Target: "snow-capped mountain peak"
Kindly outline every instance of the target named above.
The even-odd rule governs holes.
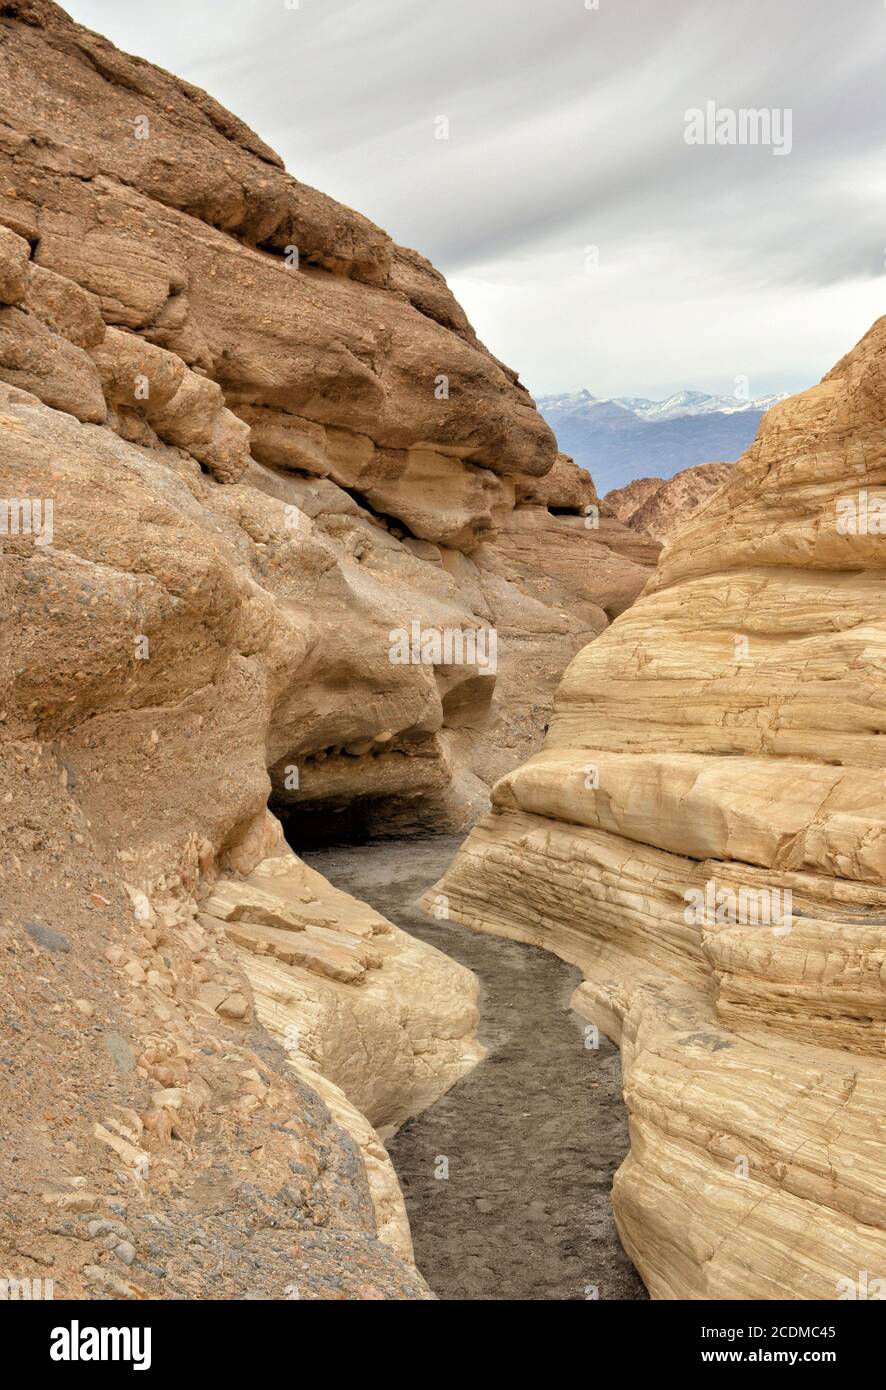
[[[541,411],[550,410],[576,412],[588,407],[616,406],[644,420],[652,422],[715,413],[732,414],[746,412],[763,412],[778,402],[787,398],[787,393],[777,393],[760,398],[748,399],[738,395],[717,395],[689,389],[678,390],[663,400],[656,401],[641,397],[598,398],[585,388],[577,391],[541,396],[538,402]]]
[[[765,410],[785,397],[784,393],[754,399],[682,389],[657,402],[643,397],[596,398],[588,389],[538,397],[538,408],[554,430],[561,448],[591,473],[601,494],[639,478],[671,478],[675,473],[702,463],[734,461],[750,446]]]
[[[733,413],[748,411],[764,411],[776,402],[787,398],[787,392],[756,399],[751,399],[736,395],[714,395],[698,391],[684,389],[676,392],[662,401],[645,401],[634,398],[632,405],[628,405],[625,398],[618,399],[617,403],[626,405],[642,418],[653,420],[671,419],[689,415],[709,414],[714,412]]]

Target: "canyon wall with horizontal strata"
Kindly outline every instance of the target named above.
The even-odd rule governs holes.
[[[886,544],[877,499],[886,497],[886,321],[881,319],[817,387],[774,407],[726,482],[669,541],[645,595],[575,658],[564,675],[544,749],[494,788],[494,813],[477,826],[428,902],[473,927],[544,946],[583,968],[575,1007],[621,1044],[632,1147],[614,1182],[613,1198],[621,1237],[654,1298],[817,1299],[881,1297],[886,1285],[886,740]]]
[[[601,510],[590,478],[562,455],[516,375],[484,349],[439,272],[359,215],[296,180],[258,137],[210,97],[77,26],[48,0],[0,4],[0,596],[6,617],[0,636],[0,1009],[11,1052],[0,1070],[4,1141],[0,1155],[0,1268],[17,1277],[53,1276],[58,1297],[428,1297],[411,1264],[403,1203],[379,1136],[428,1103],[476,1060],[476,983],[469,973],[324,883],[284,844],[276,811],[295,845],[342,835],[465,828],[489,807],[489,785],[538,747],[561,668],[643,589],[659,549]],[[392,661],[395,643],[418,627],[408,660]]]

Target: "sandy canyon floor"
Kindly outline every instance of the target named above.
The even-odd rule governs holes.
[[[417,1265],[438,1297],[448,1300],[526,1300],[643,1299],[648,1295],[616,1236],[610,1197],[613,1173],[628,1151],[628,1137],[618,1052],[604,1037],[596,1048],[586,1046],[586,1025],[568,1005],[580,972],[540,949],[471,932],[455,922],[429,918],[413,904],[443,872],[459,844],[458,837],[436,837],[321,850],[303,856],[337,886],[363,899],[402,928],[443,951],[474,971],[482,985],[480,1039],[488,1050],[486,1058],[433,1106],[403,1127],[388,1146],[404,1192],[412,1230]]]

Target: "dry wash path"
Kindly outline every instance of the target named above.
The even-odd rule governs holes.
[[[579,979],[579,972],[542,950],[470,931],[455,923],[430,920],[413,905],[418,896],[441,875],[460,841],[441,836],[435,839],[386,842],[307,853],[304,857],[337,886],[365,900],[404,929],[462,962],[477,974],[482,984],[480,1036],[490,1055],[443,1098],[400,1131],[388,1145],[407,1201],[418,1267],[442,1299],[493,1299],[580,1300],[597,1288],[600,1299],[641,1299],[648,1295],[616,1236],[610,1200],[612,1176],[628,1147],[618,1051],[603,1038],[597,1051],[584,1047],[584,1022],[569,1008],[569,998]],[[448,1178],[434,1176],[445,1168],[440,1159],[448,1159]]]

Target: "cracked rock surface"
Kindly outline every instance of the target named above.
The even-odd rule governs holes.
[[[632,1148],[614,1180],[613,1200],[621,1238],[654,1298],[863,1299],[886,1273],[886,1065],[884,1061],[886,925],[886,752],[883,745],[886,551],[879,524],[846,526],[845,517],[886,494],[886,319],[881,319],[817,387],[774,407],[724,485],[670,539],[644,596],[574,659],[564,676],[544,749],[494,788],[494,813],[477,826],[426,903],[444,894],[457,921],[551,949],[583,970],[574,1006],[621,1044]]]
[[[538,746],[559,671],[644,586],[657,550],[599,506],[591,479],[563,457],[516,374],[485,350],[437,270],[368,221],[291,176],[268,145],[208,95],[78,27],[51,0],[13,0],[0,6],[0,784],[0,1111],[0,1271],[54,1280],[57,1297],[428,1298],[411,1261],[403,1205],[378,1133],[436,1097],[471,1062],[474,986],[470,974],[388,926],[364,939],[365,909],[312,884],[325,910],[313,925],[292,915],[298,862],[284,850],[268,799],[298,840],[334,827],[378,835],[467,826],[488,808],[490,783]],[[463,642],[399,664],[391,660],[393,638],[413,625]],[[496,661],[463,644],[465,635],[495,631]],[[287,1024],[302,1028],[304,1047],[288,1048]]]

